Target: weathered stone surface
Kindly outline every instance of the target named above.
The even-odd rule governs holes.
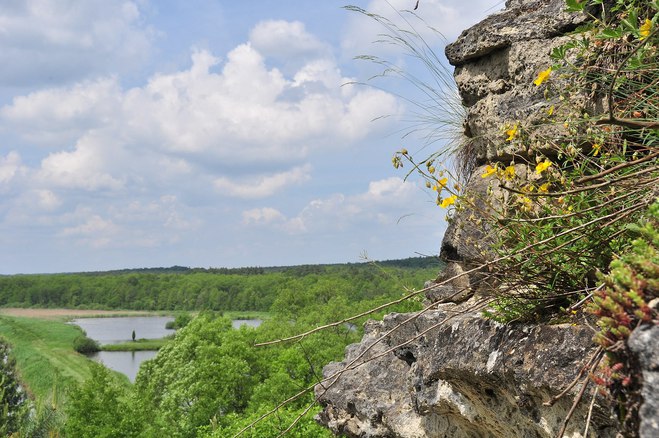
[[[505,10],[489,17],[461,34],[456,42],[447,46],[446,51],[446,56],[453,65],[459,66],[475,58],[481,58],[497,50],[503,49],[518,41],[526,41],[536,39],[550,39],[573,30],[588,19],[586,14],[579,14],[565,13],[565,1],[547,0],[508,1]]]
[[[542,404],[557,394],[572,381],[592,350],[592,333],[588,328],[565,325],[544,326],[530,325],[502,325],[471,313],[451,317],[456,307],[445,306],[442,310],[429,312],[400,327],[412,314],[391,314],[381,322],[368,322],[363,342],[347,348],[345,361],[325,366],[324,377],[335,375],[354,361],[359,364],[369,358],[374,358],[352,371],[346,371],[337,382],[326,390],[318,386],[315,392],[324,408],[318,419],[334,431],[352,437],[452,437],[555,437],[572,403],[572,396],[564,397],[550,408]],[[608,408],[596,407],[592,426],[598,437],[615,437],[614,422],[607,413]],[[581,406],[567,430],[566,437],[580,437],[587,406]],[[391,334],[377,343],[386,333],[393,330]]]
[[[430,290],[425,297],[432,303],[448,299],[462,304],[444,304],[404,325],[399,325],[412,315],[391,314],[381,322],[368,322],[362,342],[347,348],[345,361],[326,366],[322,374],[339,378],[329,386],[316,388],[316,395],[324,408],[317,420],[335,432],[351,437],[445,437],[449,438],[476,437],[554,437],[571,405],[575,389],[552,406],[542,405],[570,383],[594,349],[591,328],[565,325],[503,325],[482,318],[476,313],[459,313],[478,299],[479,273],[472,273]],[[486,164],[510,165],[513,158],[534,159],[521,143],[505,140],[504,127],[518,122],[533,143],[563,137],[562,124],[546,124],[547,111],[556,96],[532,84],[538,73],[553,63],[550,57],[551,50],[567,41],[567,33],[587,20],[587,14],[567,14],[564,0],[508,0],[505,11],[496,14],[463,33],[446,51],[449,61],[456,66],[455,77],[467,114],[465,134],[470,138],[476,155],[476,168],[468,180],[466,191],[473,198],[470,207],[463,210],[452,219],[441,246],[441,258],[449,264],[438,281],[467,272],[492,255],[488,253],[496,229],[489,228],[483,218],[488,213],[484,199],[505,203],[507,194],[498,185],[496,178],[480,178]],[[644,374],[643,436],[657,436],[657,341],[654,333],[652,340],[639,342],[638,353],[646,362]],[[605,401],[597,399],[589,436],[616,437],[616,424]],[[578,406],[564,437],[581,437],[588,407],[586,402]],[[578,96],[588,113],[597,114],[605,111],[602,101]],[[552,77],[552,86],[560,89],[563,85],[558,77]],[[516,164],[516,173],[522,177],[525,166]]]
[[[646,325],[640,327],[633,332],[629,339],[628,344],[630,348],[638,357],[641,366],[641,370],[643,377],[643,387],[642,391],[643,403],[640,409],[640,425],[639,436],[642,438],[654,438],[659,436],[659,326],[652,326]]]

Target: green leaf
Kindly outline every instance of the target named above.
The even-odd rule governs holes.
[[[623,33],[621,29],[605,28],[597,35],[598,38],[609,39],[618,39],[622,37]]]
[[[567,10],[567,11],[572,12],[579,12],[583,11],[586,5],[586,1],[584,0],[566,0]]]

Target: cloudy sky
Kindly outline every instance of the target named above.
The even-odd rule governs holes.
[[[418,179],[403,181],[405,173],[390,166],[392,154],[403,146],[413,152],[424,148],[423,132],[402,138],[414,125],[413,107],[407,99],[421,99],[407,83],[391,78],[356,86],[381,70],[376,64],[353,59],[359,54],[377,55],[421,78],[426,74],[417,62],[390,45],[373,43],[384,29],[370,18],[341,8],[350,1],[254,0],[0,0],[0,175],[0,273],[66,272],[179,265],[195,267],[237,267],[361,261],[363,252],[375,260],[437,253],[445,227],[444,214]],[[417,14],[452,41],[460,31],[501,7],[499,0],[421,0]],[[356,0],[351,3],[404,24],[396,10],[412,9],[416,0]],[[444,43],[416,19],[403,13],[440,55]]]

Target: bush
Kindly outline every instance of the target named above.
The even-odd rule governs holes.
[[[85,335],[80,335],[74,339],[73,344],[73,348],[78,352],[82,354],[89,354],[94,353],[100,351],[100,346],[98,342],[90,338]]]

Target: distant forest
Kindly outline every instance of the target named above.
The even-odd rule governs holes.
[[[405,259],[368,263],[321,265],[305,265],[286,267],[205,268],[191,268],[183,267],[131,269],[103,272],[0,276],[0,307],[50,307],[158,310],[268,311],[280,292],[288,290],[303,296],[312,288],[320,298],[344,295],[351,303],[399,293],[402,286],[421,282],[435,277],[443,265],[436,257],[417,257]]]

